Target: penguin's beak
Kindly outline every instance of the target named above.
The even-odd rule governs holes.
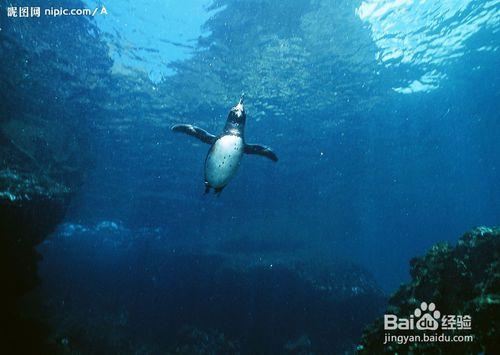
[[[244,107],[243,102],[244,98],[244,94],[242,94],[238,103],[234,108],[234,110],[237,116],[239,117],[244,114]]]
[[[244,111],[244,107],[242,103],[238,103],[234,108],[234,111],[237,117],[239,117],[243,115]]]

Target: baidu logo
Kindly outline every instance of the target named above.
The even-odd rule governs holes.
[[[392,314],[388,314],[384,315],[384,330],[437,330],[441,325],[441,329],[471,329],[471,317],[468,315],[463,316],[459,315],[442,315],[440,311],[436,309],[436,305],[433,303],[422,302],[408,318],[401,318]]]
[[[474,341],[474,334],[446,334],[445,330],[461,330],[470,331],[472,326],[471,315],[443,315],[436,307],[435,303],[422,302],[413,312],[409,317],[399,317],[393,314],[388,314],[384,315],[384,330],[387,331],[384,336],[384,344],[393,343],[403,344],[421,342],[470,342]],[[423,331],[416,334],[411,331]],[[389,331],[399,331],[395,334]],[[400,330],[410,332],[399,332]]]
[[[439,328],[439,321],[441,314],[439,310],[437,310],[434,303],[427,304],[426,302],[422,302],[419,307],[417,307],[409,318],[399,318],[395,315],[387,314],[384,317],[384,330],[395,330],[397,329],[402,330],[435,330]]]
[[[436,308],[434,303],[426,304],[426,302],[422,302],[419,308],[414,309],[414,317],[419,318],[416,323],[416,328],[420,330],[436,330],[439,326],[438,320],[441,315],[439,311]]]

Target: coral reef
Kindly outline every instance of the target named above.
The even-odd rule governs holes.
[[[455,247],[443,243],[433,246],[424,257],[414,259],[410,262],[412,282],[402,285],[396,293],[390,297],[387,313],[408,317],[423,302],[434,302],[442,315],[470,315],[472,319],[471,331],[461,330],[443,330],[444,334],[457,335],[473,334],[474,342],[410,342],[406,344],[393,343],[383,344],[385,334],[383,320],[378,320],[365,329],[359,350],[360,354],[397,353],[432,354],[436,353],[459,354],[483,353],[488,354],[498,353],[498,340],[500,336],[500,326],[498,317],[500,310],[500,228],[479,227],[463,235]],[[422,334],[422,331],[415,330],[411,335]],[[404,334],[405,330],[397,333]]]

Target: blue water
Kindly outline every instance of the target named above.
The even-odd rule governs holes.
[[[388,292],[407,277],[408,258],[418,255],[439,240],[455,241],[460,234],[476,225],[498,224],[500,192],[498,138],[498,7],[494,2],[453,1],[436,3],[380,2],[313,4],[304,1],[274,6],[267,2],[223,2],[206,10],[212,16],[201,30],[207,15],[196,1],[175,6],[166,5],[163,19],[157,3],[141,6],[135,2],[116,6],[122,17],[113,18],[113,2],[108,5],[110,16],[96,20],[103,28],[124,38],[113,40],[132,49],[114,60],[113,68],[126,65],[149,74],[153,96],[158,74],[166,75],[167,93],[178,107],[160,107],[160,112],[148,113],[148,100],[140,100],[130,123],[116,122],[130,127],[131,133],[104,131],[97,138],[102,146],[98,165],[81,195],[84,201],[75,203],[75,218],[110,218],[134,225],[164,225],[183,237],[223,239],[228,234],[265,235],[304,240],[307,245],[319,244],[332,249],[332,256],[358,260],[372,270]],[[277,165],[249,155],[243,162],[238,175],[219,200],[202,196],[203,162],[208,147],[186,137],[173,136],[166,128],[173,122],[193,123],[216,133],[222,129],[228,110],[237,102],[240,92],[247,92],[247,140],[272,146],[281,159]],[[199,50],[165,46],[157,37],[194,46],[199,35]],[[160,52],[147,55],[137,47],[152,47]],[[158,60],[171,61],[176,76]],[[176,25],[176,21],[192,25],[189,31]],[[141,60],[131,61],[131,55],[140,56]]]
[[[219,0],[151,1],[111,1],[74,3],[74,7],[106,6],[108,14],[92,18],[76,17],[41,18],[40,23],[2,19],[11,39],[31,49],[37,48],[75,79],[75,86],[68,86],[66,79],[26,66],[33,80],[53,80],[54,95],[63,95],[64,108],[57,111],[62,125],[71,117],[78,117],[78,127],[90,132],[83,145],[89,153],[88,173],[73,198],[64,222],[42,249],[45,256],[41,269],[42,281],[62,288],[47,297],[73,310],[101,313],[108,310],[128,335],[133,334],[135,343],[147,342],[163,349],[161,330],[177,316],[181,325],[186,313],[168,308],[168,286],[180,280],[166,281],[166,273],[183,279],[194,289],[173,297],[193,297],[193,304],[206,296],[195,284],[214,297],[210,273],[189,272],[190,261],[178,261],[184,271],[178,271],[171,254],[181,252],[230,255],[247,265],[260,264],[270,268],[284,258],[313,259],[360,267],[385,295],[394,292],[400,283],[408,281],[408,262],[439,241],[454,243],[461,234],[477,225],[498,225],[500,214],[500,121],[499,58],[500,2],[493,0],[400,1],[392,0],[342,1]],[[246,140],[271,146],[279,157],[277,164],[258,156],[245,156],[236,176],[218,197],[203,194],[203,163],[209,147],[193,138],[173,133],[168,128],[175,123],[192,123],[216,134],[221,132],[229,109],[236,104],[242,91],[246,93]],[[263,325],[254,319],[233,317],[240,335]],[[253,339],[253,349],[277,350]],[[283,327],[291,320],[278,319],[271,329]],[[54,275],[61,269],[73,271],[59,280]],[[214,321],[214,328],[225,329],[228,323]],[[350,293],[358,295],[360,285],[349,286]],[[43,98],[35,85],[30,95]],[[152,304],[163,304],[156,314]],[[210,329],[210,322],[203,318],[203,326]]]

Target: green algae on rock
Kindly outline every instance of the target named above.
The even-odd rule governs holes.
[[[427,333],[443,333],[451,336],[473,334],[473,342],[409,342],[405,344],[394,342],[384,344],[385,336],[389,331],[385,331],[382,317],[365,329],[361,343],[358,347],[359,354],[392,353],[412,353],[416,354],[429,353],[461,354],[484,353],[494,353],[498,348],[498,340],[500,336],[500,326],[498,317],[500,310],[500,228],[478,227],[462,236],[454,248],[446,243],[439,243],[432,247],[424,257],[411,259],[411,282],[404,284],[390,298],[387,314],[394,314],[400,317],[409,317],[422,302],[433,302],[442,315],[471,315],[471,330],[438,330]],[[423,335],[422,331],[390,331],[393,335]]]

